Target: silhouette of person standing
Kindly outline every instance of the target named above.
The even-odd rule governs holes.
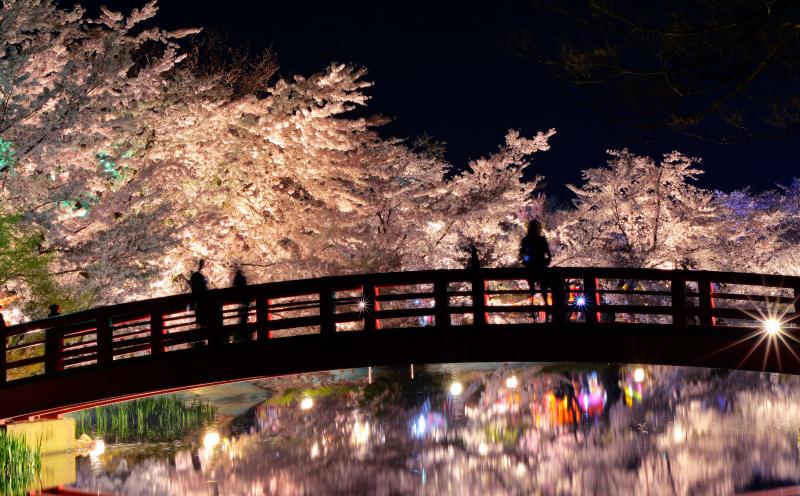
[[[207,327],[208,321],[208,283],[206,278],[202,273],[205,263],[202,258],[198,264],[198,270],[192,272],[189,281],[194,304],[194,309],[197,326],[203,328]]]
[[[468,248],[469,256],[466,267],[467,269],[476,270],[481,268],[481,263],[479,253],[477,248],[475,244],[470,244]]]
[[[524,266],[532,271],[532,275],[528,280],[529,287],[533,295],[534,283],[538,281],[545,304],[548,304],[546,292],[549,287],[549,281],[547,281],[544,271],[551,263],[552,255],[547,240],[542,232],[542,226],[539,221],[534,220],[529,223],[528,230],[521,242],[520,251],[520,258]]]
[[[60,305],[56,304],[52,304],[48,307],[49,309],[48,318],[59,316],[61,313],[61,309]]]
[[[251,336],[249,331],[246,327],[248,319],[250,300],[244,293],[248,283],[247,279],[240,267],[237,267],[232,282],[232,287],[238,290],[241,294],[238,312],[238,326],[234,332],[233,339],[235,341],[249,340]]]

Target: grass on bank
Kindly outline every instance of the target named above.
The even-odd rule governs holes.
[[[0,494],[9,496],[26,495],[29,489],[35,483],[41,471],[41,457],[39,451],[30,448],[24,439],[8,435],[4,430],[0,430]]]

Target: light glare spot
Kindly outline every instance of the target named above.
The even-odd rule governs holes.
[[[461,383],[457,381],[454,381],[450,386],[450,391],[451,395],[455,396],[459,396],[462,392],[463,391],[463,387]]]
[[[215,447],[220,441],[220,436],[218,432],[214,431],[209,431],[204,435],[203,440],[203,446],[209,450]]]
[[[645,377],[645,371],[641,368],[637,368],[634,372],[634,381],[638,383],[640,383],[644,381]]]
[[[300,408],[303,410],[308,410],[312,408],[313,406],[313,399],[310,397],[305,397],[301,400],[300,404]]]
[[[518,380],[516,376],[511,376],[506,379],[505,384],[507,388],[512,389],[516,388],[518,385]]]
[[[780,332],[781,328],[780,323],[777,319],[771,318],[767,319],[764,325],[765,331],[770,335],[774,335]]]

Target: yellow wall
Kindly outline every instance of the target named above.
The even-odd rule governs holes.
[[[62,419],[52,420],[48,419],[44,420],[29,421],[10,424],[6,426],[7,434],[17,437],[24,437],[28,445],[34,449],[38,447],[42,455],[53,453],[61,453],[75,449],[75,420],[71,418],[64,418]]]

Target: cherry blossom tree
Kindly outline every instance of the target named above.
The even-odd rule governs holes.
[[[553,130],[529,139],[511,131],[499,152],[471,163],[466,171],[455,174],[441,155],[418,150],[401,139],[381,137],[377,129],[386,119],[353,112],[367,104],[369,83],[364,68],[337,64],[308,77],[272,80],[276,66],[270,53],[253,63],[215,64],[194,50],[186,61],[176,40],[195,31],[169,33],[141,25],[157,13],[155,1],[126,15],[104,9],[98,19],[88,18],[82,9],[64,10],[47,1],[19,0],[4,3],[0,21],[3,40],[0,62],[3,113],[0,117],[0,184],[4,215],[19,215],[21,229],[42,234],[34,249],[61,283],[92,291],[95,305],[186,290],[183,280],[199,259],[206,259],[211,284],[227,285],[233,265],[242,265],[254,281],[345,273],[457,266],[465,240],[486,246],[513,245],[524,219],[520,216],[539,180],[519,181],[528,156],[546,147]],[[30,299],[30,287],[20,278],[10,278],[5,286]],[[509,262],[499,254],[491,260]]]
[[[116,165],[115,157],[137,152],[129,146],[130,114],[141,102],[161,92],[165,75],[181,61],[176,40],[192,31],[168,33],[157,28],[141,29],[141,23],[157,13],[154,1],[126,16],[103,8],[99,19],[88,18],[79,6],[71,10],[59,9],[52,1],[14,0],[4,2],[0,14],[0,142],[2,161],[0,165],[0,215],[21,215],[21,228],[39,231],[43,237],[36,251],[42,255],[54,255],[51,270],[55,273],[85,273],[90,266],[106,261],[115,263],[121,275],[133,276],[145,272],[149,262],[137,257],[154,238],[142,234],[158,225],[158,212],[142,209],[137,195],[141,192],[133,172]],[[107,207],[115,207],[111,216]]]
[[[666,154],[659,164],[649,158],[635,155],[627,150],[609,152],[611,157],[607,167],[584,170],[585,185],[568,187],[577,195],[573,211],[569,211],[556,230],[560,249],[556,257],[556,264],[670,268],[706,268],[703,263],[707,251],[715,246],[714,222],[719,209],[711,192],[699,188],[692,183],[703,171],[697,167],[698,161],[676,152]]]

